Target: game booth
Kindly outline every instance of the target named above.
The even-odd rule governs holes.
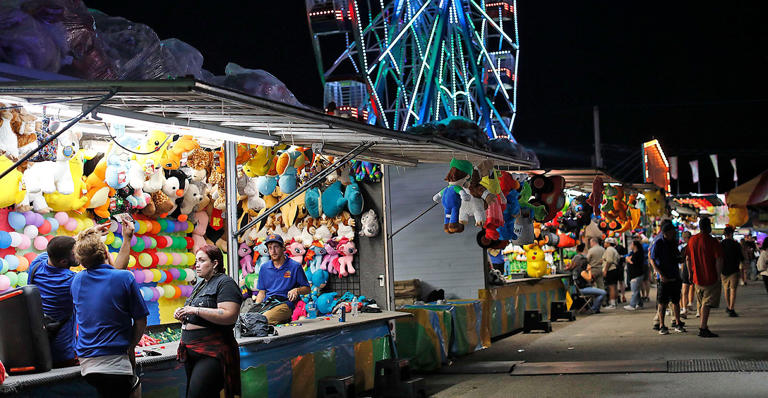
[[[413,317],[413,310],[394,311],[392,215],[398,213],[390,180],[401,165],[416,169],[427,163],[448,164],[460,156],[464,165],[489,161],[511,167],[531,167],[530,159],[489,152],[430,134],[406,134],[188,79],[158,81],[29,81],[0,83],[0,141],[3,193],[0,199],[0,293],[0,357],[10,375],[0,386],[0,394],[19,396],[94,396],[96,391],[81,378],[79,367],[52,369],[39,312],[39,293],[26,286],[30,262],[58,235],[73,236],[118,214],[130,213],[136,227],[128,270],[135,276],[150,312],[148,329],[137,350],[144,396],[184,396],[186,377],[176,355],[180,330],[172,315],[191,293],[196,277],[193,269],[195,249],[210,242],[226,252],[227,273],[240,283],[246,298],[254,291],[260,265],[268,259],[263,243],[268,233],[278,233],[286,240],[287,254],[303,264],[313,291],[301,300],[291,324],[277,326],[275,335],[239,338],[243,396],[315,396],[321,378],[351,376],[357,391],[372,390],[377,361],[403,356],[395,342],[397,320]],[[474,324],[482,318],[482,324],[457,344],[463,353],[490,339],[485,330],[486,302],[452,303],[461,310],[450,310]],[[114,221],[105,241],[114,256],[122,242],[121,230]]]

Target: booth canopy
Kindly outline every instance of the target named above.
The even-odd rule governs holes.
[[[726,194],[726,201],[729,207],[739,207],[743,208],[749,206],[764,207],[768,207],[768,169],[756,177],[739,186],[735,187]]]
[[[172,80],[142,81],[27,81],[0,83],[0,97],[18,98],[31,104],[55,103],[80,110],[110,93],[112,97],[96,110],[99,113],[156,123],[162,123],[182,126],[187,125],[203,128],[212,126],[211,130],[242,137],[243,141],[263,139],[301,146],[323,143],[323,153],[345,154],[364,142],[375,145],[356,158],[389,165],[415,166],[419,163],[448,163],[453,157],[474,161],[491,159],[502,165],[519,168],[531,168],[530,162],[460,144],[440,137],[416,136],[322,113],[317,111],[257,97],[190,79]]]

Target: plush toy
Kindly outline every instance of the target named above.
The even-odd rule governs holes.
[[[8,156],[15,159],[19,158],[19,149],[17,139],[17,137],[12,129],[11,122],[14,116],[13,112],[11,110],[7,109],[5,104],[0,103],[0,152],[4,153]]]
[[[360,235],[366,237],[370,238],[378,236],[379,231],[379,225],[378,218],[374,210],[370,208],[370,210],[364,213],[361,218],[361,224]]]
[[[468,161],[453,158],[450,163],[451,168],[445,180],[449,185],[433,196],[433,201],[442,203],[444,210],[444,231],[450,234],[463,232],[465,226],[459,222],[459,214],[461,206],[461,198],[460,193],[462,189],[461,187],[472,174],[473,170],[473,165]]]
[[[57,212],[64,211],[62,212],[75,211],[79,213],[83,213],[89,200],[83,193],[87,192],[84,176],[83,178],[84,166],[83,151],[79,151],[76,155],[69,160],[70,166],[71,177],[74,183],[74,189],[72,194],[66,195],[56,192],[44,195],[46,201],[48,205],[53,211]]]
[[[512,244],[523,246],[521,245],[532,244],[534,241],[534,232],[533,221],[528,210],[521,210],[520,216],[516,217],[514,227],[514,234],[517,235],[517,239],[512,240]]]
[[[340,181],[336,181],[324,190],[321,197],[322,207],[322,211],[325,216],[331,218],[337,216],[344,208],[347,202],[345,200],[341,190],[342,184]]]
[[[304,262],[305,255],[307,251],[303,244],[300,241],[292,240],[287,246],[286,244],[286,249],[288,256],[299,264],[303,264]]]
[[[349,219],[348,222],[344,223],[337,224],[337,228],[336,235],[340,238],[345,238],[349,240],[354,240],[355,235],[354,226],[354,219]]]
[[[461,202],[461,206],[459,210],[459,222],[464,225],[468,224],[470,215],[475,219],[475,226],[482,227],[486,220],[485,211],[485,203],[481,198],[477,198],[471,195],[469,188],[464,187],[460,193]]]
[[[193,216],[195,225],[191,236],[193,240],[193,252],[197,252],[200,248],[206,245],[205,235],[209,220],[209,214],[205,211],[196,211]]]
[[[181,161],[184,153],[190,152],[199,147],[198,142],[191,136],[186,135],[181,137],[171,145],[169,147],[161,161],[163,169],[168,170],[178,170],[181,166]]]
[[[36,212],[43,213],[50,212],[51,210],[42,194],[57,192],[66,195],[72,194],[74,190],[74,183],[69,160],[74,157],[79,149],[79,141],[82,133],[67,131],[57,138],[57,162],[43,162],[31,163],[24,172],[23,181],[27,191],[27,197],[21,203],[25,205],[30,203]]]
[[[193,182],[206,182],[207,178],[211,170],[213,162],[213,153],[200,147],[196,147],[188,155],[186,163],[187,167],[190,169],[187,173]]]
[[[542,175],[536,175],[531,178],[530,182],[533,198],[529,199],[529,203],[535,206],[545,206],[547,215],[542,218],[537,217],[537,221],[544,222],[551,221],[565,204],[564,190],[565,186],[565,179],[561,176],[554,176],[550,177]]]
[[[646,190],[643,192],[646,199],[646,214],[650,217],[663,217],[666,213],[666,199],[663,191],[659,190]]]
[[[226,182],[226,178],[220,163],[220,166],[213,168],[208,178],[208,182],[210,189],[210,196],[214,203],[213,205],[215,209],[222,211],[226,209],[226,190],[225,186]]]
[[[337,242],[329,240],[325,243],[324,247],[326,254],[318,268],[327,271],[332,274],[338,274],[338,269],[335,269],[333,265],[335,261],[340,256],[336,248]]]
[[[139,147],[139,152],[144,153],[138,160],[141,165],[148,163],[155,167],[161,167],[171,140],[171,138],[164,132],[157,130],[152,130],[146,135],[144,140]]]
[[[337,249],[340,255],[334,264],[334,268],[338,266],[340,278],[356,272],[353,266],[353,257],[357,252],[356,246],[354,242],[343,237],[338,244]]]
[[[745,224],[749,219],[749,214],[746,208],[729,206],[728,209],[728,225],[737,228]]]
[[[284,149],[286,146],[258,146],[254,154],[243,166],[243,171],[250,177],[254,177],[267,175],[268,172],[276,166],[276,154],[279,149]]]
[[[538,245],[533,244],[524,246],[527,263],[526,271],[529,277],[534,278],[539,278],[549,273],[548,265],[545,260],[545,255],[541,248]]]
[[[256,258],[255,269],[258,271],[266,262],[270,260],[269,252],[265,243],[261,242],[254,247],[254,256],[259,256],[254,258]]]
[[[362,214],[364,203],[364,198],[357,183],[357,182],[350,180],[347,185],[345,189],[344,196],[350,213],[355,216]]]
[[[241,243],[238,250],[238,255],[240,258],[239,262],[241,269],[243,275],[247,275],[254,272],[253,261],[252,255],[253,251],[246,243]]]
[[[316,228],[314,235],[313,234],[314,239],[323,242],[328,242],[330,241],[332,237],[332,233],[327,225],[320,225],[320,226]]]
[[[305,193],[305,206],[308,212],[311,217],[316,219],[320,217],[321,213],[321,207],[322,203],[321,198],[321,192],[318,187],[314,187],[309,189]]]
[[[279,156],[276,162],[276,171],[279,176],[279,185],[282,192],[289,194],[295,191],[297,187],[297,180],[298,172],[305,167],[305,161],[306,159],[303,152],[294,149],[285,151]]]
[[[186,221],[188,217],[203,200],[205,185],[197,183],[189,183],[185,189],[180,208],[179,209],[180,214],[176,217],[180,221]]]
[[[188,181],[186,175],[181,171],[177,169],[166,171],[166,180],[162,192],[170,198],[174,202],[174,206],[170,211],[171,217],[176,218],[181,214],[180,207],[184,200],[184,196]]]
[[[327,314],[331,313],[331,312],[338,302],[335,297],[340,293],[336,292],[327,292],[329,293],[324,293],[318,296],[315,302],[318,314]]]
[[[324,257],[327,253],[322,243],[318,241],[313,241],[306,252],[305,257],[305,263],[310,271],[310,272],[314,273],[318,271],[318,270],[322,270],[321,266]]]
[[[4,208],[10,206],[21,203],[24,199],[26,195],[26,191],[22,185],[22,179],[23,175],[20,171],[13,169],[5,176],[0,181],[0,186],[4,187],[0,191],[0,208]],[[12,167],[14,163],[4,155],[0,155],[0,170],[6,170]]]
[[[259,195],[256,182],[257,179],[248,177],[246,185],[243,191],[246,198],[243,201],[244,209],[251,217],[255,217],[260,211],[266,207],[265,201]]]
[[[600,215],[600,206],[602,202],[602,196],[604,189],[604,184],[602,178],[598,176],[596,176],[593,181],[592,187],[592,191],[589,196],[587,203],[593,208],[594,214],[596,216]]]

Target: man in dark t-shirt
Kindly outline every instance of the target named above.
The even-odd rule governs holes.
[[[657,237],[653,243],[650,250],[650,262],[656,272],[659,276],[659,281],[657,289],[658,316],[659,320],[660,334],[668,334],[669,330],[664,323],[665,312],[668,304],[672,303],[674,312],[675,320],[674,326],[676,332],[686,332],[680,319],[680,302],[682,286],[682,282],[678,265],[681,261],[680,251],[678,251],[677,232],[671,221],[667,220],[662,225],[661,230],[662,234]]]
[[[740,265],[743,260],[743,252],[741,246],[733,238],[734,228],[728,225],[724,231],[724,240],[720,242],[723,253],[723,268],[721,272],[721,277],[726,305],[726,311],[730,317],[736,317],[739,315],[734,311],[734,307],[736,296],[736,291],[739,284],[740,269]]]

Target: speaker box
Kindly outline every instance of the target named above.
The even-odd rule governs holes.
[[[52,367],[52,360],[47,333],[43,325],[43,317],[40,293],[36,286],[29,285],[0,293],[0,346],[0,358],[9,374],[36,373],[49,371]]]

